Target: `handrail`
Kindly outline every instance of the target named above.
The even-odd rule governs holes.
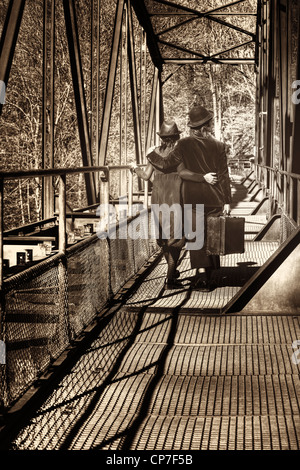
[[[294,220],[297,225],[300,225],[300,174],[291,172],[274,167],[255,163],[256,173],[256,180],[260,183],[263,190],[269,190],[269,192],[273,197],[273,199],[279,203],[286,215],[288,215],[290,219]]]
[[[254,164],[258,167],[272,171],[276,173],[278,173],[284,175],[289,176],[293,178],[298,179],[300,180],[300,174],[298,174],[281,170],[276,167],[271,167],[266,165],[256,164]]]
[[[0,171],[0,179],[7,180],[29,178],[41,177],[52,176],[65,176],[69,174],[82,173],[101,172],[108,172],[114,170],[130,169],[132,167],[129,165],[116,165],[112,166],[102,166],[82,167],[64,168],[42,169],[32,169],[28,170]],[[146,164],[139,164],[138,167],[142,167]]]
[[[4,198],[4,182],[17,179],[43,177],[55,176],[59,178],[58,191],[58,249],[59,253],[66,254],[66,176],[70,174],[87,173],[106,173],[103,179],[99,174],[100,187],[100,199],[99,204],[109,204],[109,175],[111,171],[118,170],[128,170],[128,216],[132,216],[133,200],[133,173],[130,171],[131,165],[115,165],[113,166],[95,166],[83,167],[63,168],[41,169],[35,169],[16,171],[0,171],[0,290],[2,289],[3,283],[3,260],[4,238],[3,222]],[[148,185],[145,181],[144,192],[144,207],[148,209]],[[138,167],[144,167],[146,164],[139,164]]]

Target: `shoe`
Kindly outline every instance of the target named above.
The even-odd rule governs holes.
[[[182,289],[183,287],[182,283],[179,281],[175,279],[166,279],[165,284],[164,286],[165,290]]]

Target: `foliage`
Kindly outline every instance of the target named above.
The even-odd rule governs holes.
[[[187,113],[193,103],[199,103],[214,110],[216,135],[227,143],[232,155],[251,154],[254,142],[255,92],[255,74],[252,66],[243,65],[239,66],[209,64],[178,67],[172,66],[164,67],[162,76],[165,118],[175,118],[180,128],[186,133]],[[43,0],[27,1],[25,8],[7,89],[6,100],[0,119],[1,148],[0,153],[0,170],[43,168],[42,133],[43,37]],[[77,119],[63,9],[63,2],[56,2],[55,23],[55,58],[54,167],[71,167],[82,165]],[[91,71],[91,60],[96,63],[96,49],[91,50],[91,33],[95,41],[97,36],[96,25],[91,32],[91,19],[90,2],[76,0],[79,40],[88,116],[90,125],[92,155],[95,163],[97,154],[96,115],[102,116],[113,31],[115,8],[116,3],[109,0],[101,1],[100,22],[100,57],[98,111],[96,92],[92,93],[91,80],[94,86],[98,70]],[[130,87],[128,70],[121,69],[120,62],[125,60],[126,46],[123,38],[120,45],[118,70],[116,75],[112,115],[107,153],[107,164],[127,163],[135,159],[135,148]],[[42,191],[40,179],[9,182],[5,184],[5,216],[4,221],[6,229],[40,219],[42,215],[41,197]],[[214,54],[244,41],[244,36],[229,27],[225,38],[224,29],[218,24],[202,19],[187,24],[181,28],[180,44],[183,48],[192,49],[196,44],[199,52],[205,55]],[[145,52],[147,58],[143,78],[146,88],[138,81],[138,93],[142,134],[142,152],[145,153],[146,135],[154,68],[151,62],[149,52]],[[85,186],[83,176],[67,179],[68,202],[71,207],[85,206]],[[133,13],[133,23],[137,77],[141,78],[141,30]],[[158,32],[173,25],[179,19],[158,17],[153,29]],[[246,54],[253,56],[255,45],[225,53],[224,57]],[[242,7],[246,11],[255,10],[256,0],[248,0],[243,4],[231,7],[231,11]],[[0,7],[0,34],[4,23],[8,0],[2,0]],[[247,29],[253,29],[253,18],[246,17],[238,24]],[[205,10],[223,5],[219,0],[205,0]],[[174,33],[165,33],[161,37],[166,41],[178,40],[176,28]],[[118,192],[119,180],[115,177],[112,191],[115,197]],[[197,1],[180,2],[192,8],[200,8]],[[162,54],[166,56],[171,52],[167,46],[161,45]],[[44,155],[44,167],[52,165]],[[126,100],[127,110],[126,130],[124,121]]]

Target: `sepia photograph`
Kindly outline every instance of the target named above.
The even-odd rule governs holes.
[[[288,457],[300,448],[300,1],[292,0],[0,0],[0,450],[26,460],[42,455],[84,456],[98,450],[96,463],[104,468],[119,466],[144,469],[159,466],[198,468],[204,460],[262,457]]]

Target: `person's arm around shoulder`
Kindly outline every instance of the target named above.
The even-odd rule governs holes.
[[[216,173],[212,173],[202,174],[193,172],[185,167],[184,163],[183,162],[178,165],[177,170],[177,171],[179,175],[183,180],[201,183],[207,183],[213,185],[217,183],[217,177]]]

